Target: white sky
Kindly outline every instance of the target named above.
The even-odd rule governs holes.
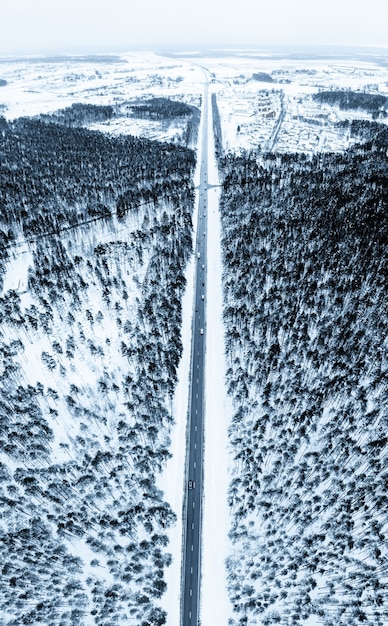
[[[69,53],[123,51],[136,47],[148,47],[190,45],[254,45],[259,47],[271,44],[335,44],[388,47],[388,12],[386,0],[257,0],[148,0],[4,0],[0,13],[0,56],[23,54]]]

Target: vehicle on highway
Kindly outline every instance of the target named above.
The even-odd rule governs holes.
[[[202,294],[201,297],[202,300],[206,299],[205,298],[204,294]]]
[[[195,482],[193,480],[189,480],[188,483],[188,487],[190,490],[194,488],[195,486]]]
[[[200,252],[197,252],[197,257],[199,260],[201,256]]]
[[[202,327],[200,330],[200,334],[203,335],[204,334],[204,330]]]

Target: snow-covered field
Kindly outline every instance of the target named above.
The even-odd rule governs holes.
[[[349,144],[349,136],[335,127],[335,123],[347,119],[372,119],[369,113],[355,111],[341,111],[337,108],[320,105],[311,100],[311,95],[322,89],[346,89],[388,95],[388,68],[379,58],[362,60],[326,58],[320,59],[275,58],[265,54],[259,55],[243,53],[239,56],[226,54],[222,57],[201,58],[201,63],[213,73],[213,85],[220,113],[223,138],[223,146],[225,150],[269,148],[272,133],[281,110],[281,99],[283,99],[284,119],[276,143],[276,150],[283,152],[290,151],[313,152],[317,150],[344,150]],[[256,74],[261,80],[252,78]]]
[[[312,94],[323,89],[349,89],[388,96],[388,68],[379,56],[360,58],[290,58],[260,53],[231,53],[220,51],[219,55],[194,54],[185,58],[164,57],[148,52],[129,53],[121,56],[101,56],[42,59],[0,60],[0,77],[8,83],[0,89],[0,112],[8,119],[26,115],[50,113],[68,106],[75,102],[110,105],[161,96],[200,106],[202,67],[206,67],[212,74],[212,89],[216,94],[221,117],[224,150],[268,148],[271,144],[271,137],[282,107],[285,114],[276,143],[276,151],[290,151],[343,150],[350,144],[349,134],[336,128],[335,124],[346,119],[371,119],[371,115],[361,111],[341,111],[335,107],[319,105],[311,99]],[[178,123],[167,125],[163,122],[123,117],[90,127],[114,134],[125,133],[173,142],[181,130]],[[253,79],[254,74],[270,77],[265,80]]]
[[[102,105],[112,105],[133,102],[159,96],[183,101],[196,106],[200,106],[201,80],[202,74],[199,69],[181,61],[172,61],[153,54],[142,52],[115,57],[97,56],[44,59],[14,60],[0,60],[0,77],[8,83],[0,89],[0,113],[9,119],[27,115],[49,114],[69,106],[75,102]],[[103,124],[92,124],[91,128],[116,135],[122,133],[162,140],[172,141],[181,128],[179,124],[167,126],[165,122],[147,121],[123,116],[117,120],[113,120]]]

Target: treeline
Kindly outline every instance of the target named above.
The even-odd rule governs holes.
[[[43,121],[49,122],[52,121],[71,126],[75,126],[99,122],[104,122],[115,117],[121,117],[123,113],[123,104],[115,106],[109,105],[97,105],[86,103],[74,103],[69,107],[56,111],[50,114],[42,114],[38,117]],[[140,104],[127,103],[125,109],[129,114],[143,118],[162,120],[172,119],[176,117],[187,117],[191,116],[196,108],[182,102],[160,97],[146,100]]]
[[[384,124],[373,121],[371,122],[367,120],[352,120],[350,126],[351,136],[357,138],[360,143],[364,144],[364,148],[370,150],[378,149],[381,150],[388,144],[388,127]]]
[[[312,95],[314,96],[312,97],[319,102],[332,105],[337,105],[341,110],[360,109],[375,114],[386,115],[386,112],[381,110],[387,104],[387,97],[379,94],[373,94],[361,92],[356,92],[349,90],[324,90]]]
[[[221,161],[223,184],[221,203],[224,273],[224,311],[228,390],[235,407],[229,434],[235,463],[229,493],[229,502],[234,519],[230,534],[234,549],[228,561],[229,592],[235,614],[231,624],[359,624],[384,626],[387,614],[387,510],[385,502],[388,443],[386,429],[388,390],[385,359],[388,312],[387,291],[388,190],[385,130],[370,145],[358,146],[342,154],[307,155],[283,154],[258,155],[251,153],[224,156]]]
[[[33,119],[21,118],[14,122],[3,125],[0,140],[0,204],[4,223],[8,224],[8,231],[2,229],[5,237],[11,241],[15,231],[21,231],[27,239],[41,234],[58,232],[62,229],[72,227],[96,218],[108,218],[118,212],[122,214],[124,205],[128,209],[139,204],[164,199],[179,202],[182,188],[190,184],[190,173],[194,165],[194,152],[180,146],[126,136],[115,138],[81,128],[70,128]],[[127,201],[128,196],[136,198],[136,205]]]
[[[196,147],[200,116],[200,111],[197,107],[165,98],[154,98],[138,104],[127,102],[115,105],[95,105],[83,103],[75,103],[69,107],[47,114],[39,114],[39,119],[47,123],[53,122],[62,125],[76,128],[97,123],[108,123],[112,120],[119,120],[128,116],[160,121],[169,124],[177,123],[181,127],[180,138],[175,142],[180,145],[192,148]]]
[[[215,153],[218,160],[223,152],[222,136],[221,121],[217,101],[216,94],[212,92],[212,114],[213,130],[215,146]]]
[[[115,107],[108,105],[96,105],[85,103],[74,103],[69,107],[56,111],[50,114],[41,114],[39,117],[42,121],[63,124],[67,126],[80,126],[97,122],[105,122],[115,117],[116,113]]]
[[[60,214],[65,195],[42,197],[39,176],[51,167],[63,174],[65,188],[74,179],[80,189],[92,189],[93,176],[97,191],[109,175],[121,194],[131,172],[139,186],[159,184],[158,193],[123,212],[119,218],[100,219],[48,236],[41,234],[28,245],[33,258],[28,269],[28,294],[9,291],[0,296],[0,543],[2,623],[14,626],[29,624],[73,625],[134,623],[143,626],[166,624],[167,617],[158,601],[166,589],[165,571],[173,558],[168,551],[169,529],[177,518],[156,482],[170,456],[171,406],[181,352],[181,300],[185,285],[184,269],[192,251],[193,172],[194,160],[191,152],[149,142],[111,141],[97,134],[61,128],[57,134],[52,126],[24,121],[6,129],[9,160],[12,130],[17,153],[13,159],[15,178],[24,180],[25,194],[31,186],[30,204],[24,203],[25,215],[18,213],[20,186],[8,187],[4,227],[17,233],[34,209],[34,197],[42,198],[41,207],[51,206],[53,223],[61,223]],[[80,139],[77,180],[70,159],[78,153],[71,139]],[[175,164],[174,160],[160,164],[161,153],[183,157]],[[33,150],[33,127],[44,135],[35,138],[36,149],[43,146],[40,155]],[[67,203],[74,213],[74,223],[80,220],[79,205]],[[110,162],[118,172],[103,173]],[[110,154],[95,152],[105,146]],[[60,178],[52,182],[60,190]]]
[[[168,98],[159,97],[157,98],[153,98],[137,105],[131,105],[131,113],[142,118],[146,117],[152,119],[170,119],[176,117],[181,117],[190,116],[192,113],[192,107],[182,102],[168,99]]]
[[[198,141],[198,133],[200,121],[200,116],[201,114],[200,109],[195,106],[191,106],[191,114],[188,120],[186,130],[183,135],[183,139],[182,144],[187,147],[194,149],[196,149]]]
[[[130,115],[138,118],[169,122],[172,122],[177,119],[185,119],[187,123],[180,142],[183,146],[195,148],[197,143],[199,123],[200,121],[200,110],[196,107],[182,102],[160,97],[151,99],[139,104],[133,104],[129,105]]]
[[[264,72],[259,72],[252,74],[252,79],[257,81],[264,82],[273,83],[274,81],[271,75],[268,74]]]

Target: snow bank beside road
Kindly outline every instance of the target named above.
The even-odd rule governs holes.
[[[227,591],[225,560],[230,552],[230,544],[228,536],[230,518],[227,502],[227,493],[229,481],[228,464],[228,428],[232,412],[231,403],[226,394],[225,382],[224,335],[222,316],[222,292],[221,229],[219,211],[219,187],[208,190],[208,260],[207,283],[207,314],[205,412],[205,438],[203,532],[201,607],[201,626],[226,625],[231,614],[231,609]],[[212,114],[209,118],[209,184],[218,185],[218,175],[214,152],[214,145],[212,127]]]

